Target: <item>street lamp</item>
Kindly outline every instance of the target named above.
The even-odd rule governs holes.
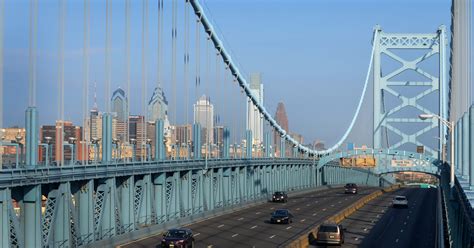
[[[438,115],[432,114],[420,114],[419,117],[422,120],[431,119],[435,118],[441,121],[448,129],[450,133],[450,187],[453,188],[454,186],[454,132],[455,126],[453,121],[449,121],[444,119]]]
[[[71,164],[74,165],[75,163],[75,153],[74,155],[75,150],[76,138],[74,137],[69,137],[69,142],[71,150]]]

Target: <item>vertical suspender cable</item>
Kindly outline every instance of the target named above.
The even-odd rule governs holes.
[[[84,141],[82,144],[82,150],[81,155],[83,160],[82,163],[83,165],[87,165],[88,161],[88,158],[86,158],[86,152],[88,149],[88,144],[89,138],[86,134],[86,130],[88,114],[88,94],[89,67],[89,41],[90,13],[89,0],[84,0],[84,7],[83,28],[84,32],[83,41],[83,99],[82,103],[83,103],[82,109],[83,113],[83,123],[82,138]]]
[[[4,27],[3,29],[4,7],[4,0],[0,0],[0,131],[3,127],[3,98],[4,100],[3,93],[3,40],[4,34],[3,36]],[[2,155],[0,155],[0,171],[3,167],[3,162]],[[3,136],[3,133],[0,133],[1,136]]]
[[[60,159],[60,165],[63,166],[64,164],[64,144],[63,146],[64,138],[64,35],[65,25],[66,5],[65,0],[59,0],[59,27],[58,38],[59,42],[58,57],[58,111],[58,117],[60,124],[59,129],[60,127],[59,137],[56,138],[56,146],[60,145],[56,151],[59,151]]]
[[[106,32],[105,43],[106,41],[105,48],[105,101],[106,111],[108,114],[111,110],[110,105],[110,92],[111,88],[110,87],[111,77],[110,56],[110,45],[111,39],[110,34],[112,30],[111,29],[111,5],[110,0],[106,0]]]
[[[30,5],[30,15],[29,38],[29,106],[36,106],[36,58],[37,36],[37,26],[38,8],[38,4],[37,0],[31,0]]]
[[[206,153],[206,157],[210,157],[208,155],[208,153],[210,142],[210,121],[212,121],[212,115],[211,117],[209,116],[210,112],[210,97],[209,93],[210,75],[210,50],[209,46],[210,44],[209,35],[206,35],[207,39],[206,40],[206,71],[205,92],[206,97],[207,95],[206,102],[206,107],[205,105],[206,113],[205,121],[206,125],[206,150],[205,148]]]
[[[148,0],[143,0],[142,17],[142,72],[141,70],[142,76],[142,110],[144,117],[142,125],[142,141],[139,145],[141,148],[141,152],[142,162],[146,157],[146,144],[147,122],[147,113],[146,108],[147,88],[147,51],[148,28],[147,24],[148,20]],[[143,152],[143,148],[145,148],[145,152]]]
[[[176,57],[177,27],[177,0],[172,0],[172,62],[171,60],[172,66],[172,85],[173,83],[172,89],[173,99],[172,103],[173,115],[173,124],[176,125],[177,123],[177,110],[176,87],[177,83],[176,76]],[[176,142],[174,140],[172,143]]]
[[[129,140],[129,121],[131,92],[130,91],[131,72],[130,67],[131,63],[130,58],[131,60],[130,51],[130,0],[125,0],[125,40],[126,46],[125,50],[126,56],[125,60],[126,66],[126,91],[127,89],[126,95],[127,99],[126,104],[126,126],[124,131],[125,133],[124,138],[125,136],[125,143],[128,144]]]
[[[188,84],[189,64],[189,0],[185,0],[185,7],[184,14],[185,16],[184,21],[185,19],[184,28],[185,29],[184,36],[184,74],[183,76],[185,92],[185,122],[186,126],[184,128],[184,142],[188,144],[188,128],[187,126],[189,122],[189,88]]]

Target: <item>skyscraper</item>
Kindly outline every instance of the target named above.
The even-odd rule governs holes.
[[[289,131],[288,117],[287,116],[285,107],[283,103],[284,102],[279,102],[277,106],[277,109],[275,115],[275,119],[278,124],[288,133]],[[274,150],[276,151],[276,155],[279,156],[280,152],[280,144],[281,138],[279,133],[275,132],[274,135]],[[288,149],[286,149],[288,154]]]
[[[119,87],[118,89],[114,91],[111,100],[112,110],[114,118],[113,127],[113,137],[120,140],[123,143],[128,141],[128,127],[127,123],[128,119],[128,98],[127,98],[124,90]]]
[[[194,122],[201,125],[203,137],[202,138],[202,143],[211,143],[214,141],[213,137],[214,117],[213,106],[210,102],[210,99],[204,95],[194,104]]]
[[[252,130],[253,144],[259,144],[263,142],[263,121],[261,117],[259,112],[256,107],[252,102],[247,102],[247,130]],[[251,93],[255,96],[259,104],[263,105],[263,100],[264,92],[263,85],[261,81],[261,73],[252,73],[250,76],[250,89]]]
[[[129,118],[129,136],[130,140],[134,139],[136,142],[135,146],[136,158],[141,158],[145,153],[145,151],[143,145],[145,142],[145,120],[144,116],[136,115],[130,115]]]
[[[148,120],[153,121],[160,119],[164,120],[167,119],[168,103],[167,99],[161,86],[159,86],[154,89],[153,94],[148,104]]]

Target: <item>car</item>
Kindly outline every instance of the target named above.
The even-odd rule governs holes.
[[[408,201],[406,197],[407,196],[402,196],[398,195],[400,196],[396,196],[393,198],[392,205],[394,208],[401,207],[407,208],[408,206]]]
[[[174,228],[176,229],[171,229],[166,232],[163,236],[161,243],[161,247],[166,247],[187,248],[193,248],[194,246],[194,239],[193,234],[191,230],[187,228]]]
[[[354,183],[347,183],[345,186],[345,194],[349,193],[353,194],[357,194],[358,192],[358,186]]]
[[[278,192],[274,192],[272,196],[272,201],[275,202],[286,202],[288,201],[288,197],[286,193],[287,192],[280,191],[276,191]]]
[[[335,223],[324,223],[319,226],[316,237],[316,243],[319,245],[342,245],[344,242],[344,232],[346,229],[341,225],[339,225]]]
[[[278,224],[279,223],[283,224],[288,224],[293,222],[293,216],[291,212],[289,210],[285,209],[276,209],[271,215],[270,223],[274,223]]]

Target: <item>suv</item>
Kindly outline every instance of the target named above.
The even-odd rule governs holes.
[[[275,192],[272,197],[272,201],[275,202],[286,202],[288,201],[288,197],[286,193],[287,192],[277,191],[279,192]]]
[[[345,186],[345,191],[346,195],[347,193],[356,194],[358,193],[358,186],[354,183],[347,183]]]
[[[347,230],[341,226],[343,225],[338,225],[335,223],[325,223],[321,225],[320,224],[316,237],[316,243],[319,245],[331,245],[333,244],[338,245],[342,245],[344,242],[344,231]]]
[[[161,247],[175,247],[186,248],[190,247],[193,248],[194,246],[194,241],[193,234],[191,230],[186,228],[178,228],[176,229],[171,229],[169,230],[164,234],[161,242]]]
[[[408,206],[408,201],[406,197],[407,196],[395,196],[392,202],[392,206],[395,208],[398,207],[402,207],[407,208]]]

